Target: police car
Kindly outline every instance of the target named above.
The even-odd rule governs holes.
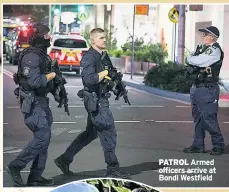
[[[53,59],[57,59],[59,66],[61,71],[66,72],[76,72],[78,75],[80,72],[80,62],[82,57],[86,52],[88,50],[88,46],[87,42],[84,37],[78,34],[67,34],[65,35],[54,35],[53,34],[50,48],[48,49],[48,53],[52,60]]]
[[[9,60],[9,64],[10,63],[14,65],[17,65],[18,59],[20,54],[25,48],[29,47],[29,39],[31,31],[30,27],[28,26],[21,26],[23,27],[18,27],[16,28],[10,32],[9,32],[7,37],[8,39],[6,43],[5,42],[6,54],[6,60]]]

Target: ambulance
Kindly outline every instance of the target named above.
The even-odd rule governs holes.
[[[80,62],[82,58],[82,57],[86,52],[88,50],[88,46],[87,42],[83,36],[76,34],[67,34],[65,35],[56,35],[52,36],[52,39],[50,48],[48,49],[48,53],[52,60],[53,59],[57,59],[60,69],[63,72],[76,72],[76,74],[80,74]]]

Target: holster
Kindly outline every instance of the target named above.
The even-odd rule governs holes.
[[[96,112],[98,109],[98,97],[96,93],[95,92],[89,93],[91,92],[86,91],[83,89],[84,90],[80,90],[77,95],[81,98],[87,97],[87,100],[88,104],[87,102],[88,111],[91,112]]]
[[[35,98],[34,94],[32,93],[34,92],[28,92],[22,91],[20,88],[19,90],[19,96],[21,101],[22,101],[21,105],[21,109],[23,113],[30,113],[32,104]]]
[[[84,97],[84,89],[80,90],[79,90],[77,94],[82,100]]]

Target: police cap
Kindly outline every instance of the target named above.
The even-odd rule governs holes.
[[[207,27],[203,29],[199,29],[200,32],[209,33],[216,37],[217,39],[220,35],[220,33],[217,27],[213,26],[208,26],[210,27]]]

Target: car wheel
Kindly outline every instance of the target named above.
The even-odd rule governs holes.
[[[79,70],[74,71],[76,72],[76,76],[79,76],[81,73],[81,71]]]
[[[12,63],[13,65],[17,65],[18,64],[17,59],[16,61],[14,57],[13,56]]]
[[[6,60],[9,60],[9,57],[7,52],[5,56]]]
[[[12,56],[10,56],[9,59],[9,63],[12,64]]]

